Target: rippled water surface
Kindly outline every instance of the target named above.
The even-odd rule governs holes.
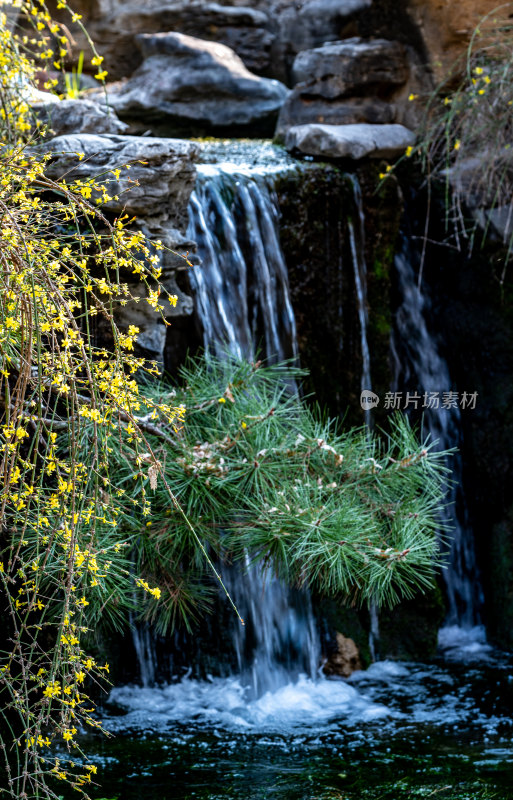
[[[235,678],[198,681],[188,678],[157,688],[115,687],[104,710],[104,724],[115,735],[110,741],[91,739],[88,749],[101,767],[102,797],[125,799],[201,798],[205,800],[279,798],[283,800],[336,800],[430,797],[464,800],[468,798],[513,799],[513,659],[493,651],[476,631],[462,635],[456,630],[442,632],[443,655],[431,664],[380,662],[346,680],[310,679],[303,677],[257,699],[249,699],[249,691]]]

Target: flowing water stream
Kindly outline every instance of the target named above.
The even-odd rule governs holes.
[[[102,770],[102,784],[106,798],[162,800],[166,798],[318,800],[342,800],[427,797],[513,799],[512,741],[513,711],[512,659],[494,652],[478,626],[480,601],[469,528],[461,514],[462,500],[455,486],[449,521],[455,532],[455,545],[446,576],[449,610],[448,626],[440,633],[441,656],[430,665],[380,661],[348,678],[327,679],[320,671],[320,646],[309,595],[289,590],[268,571],[229,569],[224,578],[248,625],[233,632],[237,669],[230,677],[191,678],[191,673],[169,675],[167,681],[155,686],[154,648],[148,628],[135,629],[134,640],[143,685],[114,687],[104,708],[104,724],[116,739],[91,741]],[[212,150],[211,159],[223,162],[202,164],[190,209],[190,236],[198,242],[203,267],[196,271],[193,286],[206,349],[219,354],[227,347],[232,352],[253,359],[259,350],[269,359],[297,358],[297,342],[285,261],[279,243],[279,215],[274,185],[275,177],[296,166],[268,145],[253,160],[247,150],[234,146],[221,157]],[[407,242],[396,261],[400,300],[392,345],[397,384],[427,391],[450,389],[450,375],[425,322],[425,300],[418,288]],[[362,389],[372,389],[367,328],[366,266],[363,254],[364,211],[358,183],[352,178],[355,206],[348,225],[361,336]],[[425,428],[446,447],[458,444],[459,420],[457,413],[426,414]],[[379,622],[373,609],[371,643],[378,658]]]
[[[448,486],[447,505],[441,511],[441,520],[450,538],[446,568],[442,570],[448,602],[447,627],[460,626],[468,630],[480,625],[480,612],[483,601],[474,549],[473,537],[464,496],[460,450],[462,443],[460,408],[448,400],[445,408],[440,398],[454,389],[447,363],[441,356],[435,336],[430,333],[426,319],[428,302],[418,284],[414,250],[405,236],[400,250],[396,255],[395,264],[400,301],[396,316],[396,323],[390,349],[394,366],[394,391],[432,397],[438,394],[438,400],[424,410],[422,422],[424,435],[429,435],[439,451],[455,449],[448,463],[452,473]]]

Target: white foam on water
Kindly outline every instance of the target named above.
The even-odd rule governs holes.
[[[273,691],[268,691],[256,700],[247,700],[248,690],[235,678],[214,678],[207,682],[184,678],[179,682],[153,688],[126,686],[113,689],[108,701],[121,707],[128,712],[122,717],[111,717],[108,726],[160,728],[175,722],[191,721],[241,730],[289,730],[294,727],[317,727],[341,718],[351,724],[383,719],[392,713],[384,704],[370,700],[345,681],[321,679],[314,681],[302,674],[295,683],[289,683]]]
[[[467,672],[451,668],[450,663],[456,664],[456,657],[445,664],[399,663],[389,660],[374,663],[367,670],[355,672],[349,679],[310,678],[305,675],[263,692],[255,699],[252,686],[244,684],[240,678],[211,678],[203,682],[185,676],[181,681],[152,688],[125,686],[113,689],[108,700],[126,713],[109,715],[104,721],[106,728],[114,732],[132,731],[150,735],[154,733],[175,734],[185,725],[189,733],[204,729],[224,737],[225,733],[268,735],[290,743],[290,735],[308,736],[329,734],[330,740],[343,733],[355,737],[393,736],[422,727],[429,739],[430,729],[478,731],[484,744],[504,730],[511,730],[513,720],[498,707],[488,708],[475,697]],[[477,631],[467,637],[453,632],[448,640],[459,653],[471,648],[472,671],[477,674],[495,664],[493,656],[474,664],[473,642],[484,648],[490,647]],[[469,657],[465,656],[459,663],[466,664]],[[509,668],[505,663],[500,670]]]
[[[464,661],[470,659],[488,658],[493,648],[487,643],[486,636],[486,632],[483,626],[465,627],[461,627],[457,625],[449,625],[440,629],[438,635],[438,643],[439,647],[443,652],[445,657]]]
[[[365,670],[360,670],[353,673],[350,678],[350,682],[358,682],[362,680],[369,680],[389,682],[391,680],[405,678],[410,675],[410,671],[405,664],[400,663],[389,660],[383,660],[371,664],[369,668]]]

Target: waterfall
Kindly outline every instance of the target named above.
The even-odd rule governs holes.
[[[364,250],[365,244],[365,221],[361,189],[356,176],[350,175],[355,206],[358,216],[358,222],[357,229],[350,218],[348,225],[356,292],[358,316],[359,320],[362,364],[361,383],[360,387],[362,392],[366,390],[372,391],[370,363],[370,356],[367,333],[368,319],[367,296],[367,269]],[[365,408],[364,413],[365,424],[369,429],[372,424],[372,409]]]
[[[447,363],[440,355],[435,338],[429,331],[425,315],[426,301],[418,284],[416,271],[413,265],[413,251],[405,237],[400,253],[396,254],[395,263],[400,301],[395,320],[395,329],[390,343],[395,377],[392,391],[405,390],[427,398],[428,407],[424,409],[423,423],[424,431],[437,441],[439,450],[457,448],[448,465],[452,471],[451,480],[448,485],[447,504],[440,511],[441,520],[447,528],[451,543],[447,558],[447,567],[442,570],[448,601],[447,625],[459,625],[468,629],[480,623],[479,612],[483,599],[478,577],[472,532],[462,489],[462,463],[460,454],[462,441],[460,409],[457,404],[450,407],[437,407],[433,395],[451,391],[453,387]]]
[[[139,668],[141,682],[144,687],[152,686],[155,683],[156,669],[155,645],[152,632],[147,623],[140,623],[136,622],[131,613],[130,618],[130,623],[134,647]]]
[[[362,194],[359,182],[355,175],[348,175],[353,189],[353,196],[358,219],[357,227],[349,218],[348,227],[355,284],[360,332],[362,367],[360,386],[361,392],[372,391],[372,383],[370,363],[370,353],[367,334],[368,320],[367,287],[367,267],[365,259],[365,219]],[[369,633],[369,648],[372,660],[376,661],[379,657],[379,616],[376,604],[370,600],[369,605],[370,628]],[[372,409],[367,407],[364,410],[364,424],[368,430],[372,430]]]
[[[271,568],[258,568],[251,566],[247,557],[245,570],[232,568],[226,579],[230,593],[234,598],[246,623],[244,627],[238,625],[235,630],[234,639],[239,672],[244,682],[250,685],[253,697],[261,696],[265,691],[273,691],[304,674],[311,678],[316,676],[320,661],[320,645],[309,594],[304,591],[292,590],[275,577]]]
[[[240,358],[253,359],[260,353],[271,363],[288,359],[298,360],[295,320],[290,297],[287,269],[280,245],[278,224],[279,218],[275,181],[284,168],[274,166],[249,168],[227,162],[216,166],[205,164],[199,166],[197,184],[190,201],[188,234],[197,244],[201,265],[191,272],[191,283],[206,350],[220,356],[227,350]],[[270,567],[258,568],[251,565],[247,555],[246,564],[223,569],[224,580],[246,624],[242,626],[234,619],[233,641],[241,680],[254,698],[287,685],[305,675],[314,679],[320,663],[320,646],[309,594],[288,587],[274,575]],[[147,686],[155,681],[154,650],[146,627],[133,627],[133,638],[143,684]]]
[[[218,165],[199,164],[197,183],[190,201],[188,235],[197,243],[201,266],[190,273],[198,316],[202,326],[205,350],[220,354],[227,349],[234,355],[252,360],[260,353],[271,363],[298,357],[295,320],[290,297],[287,269],[279,242],[277,199],[274,190],[274,181],[282,170],[274,166],[249,168],[226,162]]]

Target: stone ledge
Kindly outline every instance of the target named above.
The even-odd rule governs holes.
[[[338,159],[347,158],[358,160],[366,157],[375,158],[381,157],[388,158],[399,156],[410,146],[415,145],[416,135],[402,124],[361,124],[337,125],[314,124],[294,126],[286,133],[285,146],[290,151],[296,150],[306,155]]]

